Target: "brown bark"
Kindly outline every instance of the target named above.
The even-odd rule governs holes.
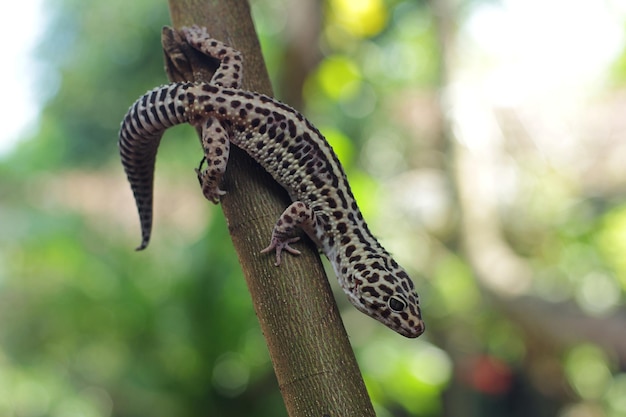
[[[286,254],[280,267],[274,267],[274,256],[260,254],[260,250],[268,245],[273,225],[289,202],[286,192],[246,154],[237,148],[232,148],[223,187],[227,192],[222,201],[222,206],[239,260],[250,291],[256,312],[269,348],[271,358],[289,416],[374,416],[374,412],[319,258],[313,245],[306,238],[298,247],[303,253],[298,258]],[[205,1],[197,0],[169,0],[172,22],[176,28],[195,24],[207,27],[209,34],[242,52],[244,57],[244,88],[271,95],[271,88],[250,15],[248,3],[244,0]],[[188,49],[175,32],[165,28],[163,38],[167,69],[170,80],[208,81],[216,64]]]

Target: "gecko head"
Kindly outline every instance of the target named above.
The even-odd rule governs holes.
[[[417,337],[423,333],[425,328],[421,315],[418,295],[415,290],[413,282],[403,268],[398,265],[388,254],[380,255],[367,254],[366,259],[362,259],[354,264],[346,277],[349,288],[348,296],[355,307],[366,314],[376,319],[398,333],[406,337],[413,338]]]

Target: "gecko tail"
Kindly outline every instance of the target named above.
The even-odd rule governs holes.
[[[194,84],[188,83],[174,83],[153,89],[142,96],[130,107],[120,127],[118,146],[123,166],[133,193],[140,220],[142,236],[141,245],[135,250],[142,250],[146,248],[150,239],[153,216],[153,194],[154,172],[157,151],[164,131],[171,126],[187,122],[184,107],[177,105],[175,99],[181,92]]]

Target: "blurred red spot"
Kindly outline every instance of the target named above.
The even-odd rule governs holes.
[[[512,384],[512,371],[506,363],[496,358],[489,356],[478,356],[467,361],[462,368],[462,379],[469,385],[476,390],[485,394],[492,395],[499,395],[508,392]]]

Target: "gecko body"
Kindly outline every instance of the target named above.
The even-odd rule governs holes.
[[[219,187],[228,159],[229,148],[232,144],[246,151],[287,190],[293,202],[283,213],[275,225],[269,246],[262,253],[276,252],[276,265],[280,265],[282,252],[300,253],[290,245],[299,239],[293,235],[299,227],[307,233],[329,259],[341,286],[354,306],[406,337],[418,337],[424,330],[418,296],[408,275],[372,235],[357,205],[339,160],[321,133],[303,116],[292,108],[265,95],[241,90],[241,54],[209,36],[204,28],[182,28],[183,36],[191,46],[207,55],[220,60],[220,65],[210,83],[174,83],[153,89],[137,100],[131,107],[121,125],[119,144],[122,161],[134,194],[139,213],[142,231],[142,243],[138,249],[144,249],[149,242],[152,224],[153,175],[156,153],[163,132],[171,126],[187,123],[202,129],[202,143],[207,168],[196,170],[205,197],[216,204],[224,193]]]

